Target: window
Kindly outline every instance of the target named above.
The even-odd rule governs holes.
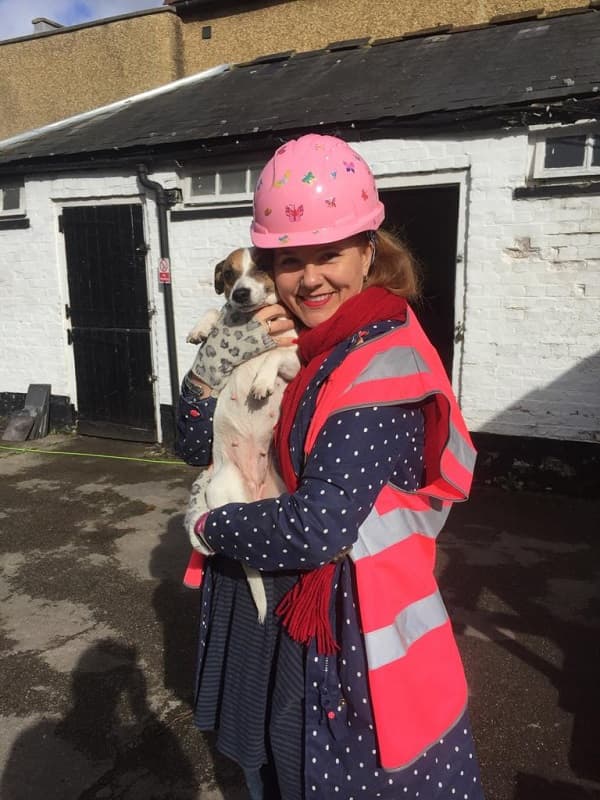
[[[14,216],[25,214],[24,205],[24,185],[22,180],[0,180],[0,216]]]
[[[200,170],[192,172],[185,180],[184,203],[188,205],[219,205],[223,206],[247,204],[251,202],[255,185],[260,173],[260,167],[224,167],[217,170]]]
[[[561,129],[550,132],[546,131],[539,134],[535,144],[534,167],[534,177],[541,178],[577,176],[600,174],[600,132],[573,128],[567,130]]]

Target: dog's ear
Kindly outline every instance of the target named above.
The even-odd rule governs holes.
[[[216,294],[224,294],[225,284],[223,275],[225,264],[225,259],[216,265],[214,273],[214,286]]]

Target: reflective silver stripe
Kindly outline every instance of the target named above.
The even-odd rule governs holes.
[[[369,362],[353,383],[353,385],[358,385],[367,381],[391,377],[405,377],[413,374],[430,372],[427,364],[412,347],[400,346],[395,346],[373,356]]]
[[[374,506],[360,528],[358,539],[352,548],[352,559],[358,560],[367,556],[372,556],[405,539],[416,532],[431,538],[436,538],[445,523],[450,510],[450,504],[443,506],[426,511],[417,511],[406,509],[394,509],[380,516]]]
[[[476,453],[469,445],[462,435],[451,422],[449,428],[449,436],[448,447],[455,457],[467,471],[472,473],[475,465],[476,457]]]
[[[390,625],[365,634],[365,640],[368,664],[370,669],[376,669],[405,656],[411,645],[424,635],[444,624],[448,618],[448,614],[438,591],[415,602],[403,610]]]

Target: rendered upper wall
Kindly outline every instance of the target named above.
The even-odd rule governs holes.
[[[335,41],[359,38],[387,38],[446,24],[457,26],[485,23],[494,17],[542,8],[534,0],[424,0],[418,4],[410,0],[298,0],[284,0],[278,3],[255,3],[252,8],[227,3],[220,16],[204,5],[203,14],[182,18],[175,13],[175,5],[8,41],[0,42],[0,139],[109,103],[223,63],[239,63],[267,54],[290,50],[303,51],[321,48]],[[582,7],[582,0],[547,0],[543,7],[545,15],[560,9]],[[210,25],[210,38],[202,38],[202,29]]]
[[[182,23],[175,13],[168,9],[159,9],[159,13],[116,19],[112,22],[67,28],[47,34],[0,42],[0,139],[4,139],[23,131],[35,128],[170,82],[183,76],[181,35]]]

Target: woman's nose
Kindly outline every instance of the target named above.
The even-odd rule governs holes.
[[[316,286],[320,284],[322,280],[321,273],[317,265],[310,263],[305,263],[303,269],[301,281],[305,286],[310,287]]]

